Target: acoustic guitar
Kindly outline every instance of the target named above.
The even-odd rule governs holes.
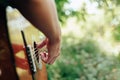
[[[44,52],[45,52],[46,48],[45,48],[46,43],[45,42],[41,42],[45,39],[43,34],[40,32],[31,24],[23,17],[17,9],[14,9],[9,6],[9,7],[6,8],[7,16],[8,33],[9,33],[10,40],[12,47],[14,55],[15,63],[17,74],[19,78],[19,80],[47,80],[47,74],[46,67],[44,62],[42,62],[41,58],[41,54],[39,53]]]

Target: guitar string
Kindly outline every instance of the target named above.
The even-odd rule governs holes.
[[[40,54],[39,56],[40,52],[43,52],[41,51],[45,52],[46,51],[40,50],[39,50],[36,48],[33,49],[36,50],[32,52],[34,53],[33,56],[35,58],[39,58]],[[37,51],[37,55],[36,53]]]
[[[34,53],[38,52],[36,53],[44,52],[48,52],[45,50],[40,50],[36,48],[35,47],[33,53]]]
[[[35,51],[34,52],[33,56],[36,61],[40,60],[39,59],[39,57],[38,53],[39,52],[38,49]],[[36,53],[37,51],[37,54],[34,54]],[[38,56],[37,57],[37,55],[38,55]]]
[[[36,50],[36,52],[35,50],[33,55],[35,57],[39,57],[41,55],[39,55],[41,51],[42,53],[42,50],[38,51],[40,50]],[[37,51],[37,54],[34,54],[36,53]]]

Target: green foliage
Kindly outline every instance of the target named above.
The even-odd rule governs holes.
[[[120,79],[119,74],[120,73],[119,66],[120,68],[119,61],[113,56],[106,56],[103,51],[100,50],[98,44],[95,40],[89,39],[81,39],[79,43],[74,43],[73,41],[77,40],[71,36],[65,36],[67,37],[63,37],[61,57],[60,58],[54,65],[48,66],[48,72],[49,80],[118,80]],[[70,38],[72,39],[71,42],[67,42],[67,39]]]
[[[115,27],[113,31],[113,36],[114,40],[119,42],[120,40],[120,26],[116,27]]]
[[[64,6],[67,2],[68,4],[68,0],[55,0],[56,4],[59,17],[59,20],[62,22],[64,22],[66,19],[67,18],[69,17],[65,14]]]
[[[57,8],[58,16],[59,14],[59,19],[62,24],[65,24],[68,18],[72,17],[76,17],[78,20],[82,20],[85,21],[85,15],[87,14],[85,8],[85,6],[83,6],[83,8],[77,11],[70,8],[66,9],[65,6],[66,5],[71,3],[70,0],[55,0]]]
[[[93,16],[95,15],[88,15],[85,6],[86,8],[85,4],[79,11],[75,11],[71,9],[67,10],[71,13],[69,15],[65,13],[66,11],[65,7],[64,9],[65,4],[69,4],[70,3],[69,0],[56,0],[57,7],[60,20],[60,21],[64,23],[70,17],[74,17],[81,18],[78,20],[83,20],[86,22],[81,22],[79,26],[82,25],[83,28],[80,28],[82,32],[79,34],[84,34],[84,37],[80,38],[76,38],[72,33],[68,33],[67,36],[65,35],[62,36],[62,44],[61,55],[57,61],[54,65],[47,66],[48,75],[48,79],[51,80],[119,80],[120,78],[119,73],[120,75],[120,68],[119,70],[120,64],[120,53],[117,57],[112,55],[113,56],[109,55],[113,52],[110,53],[109,51],[109,53],[104,50],[104,46],[108,45],[106,44],[108,43],[104,43],[101,48],[100,45],[102,44],[98,42],[97,39],[98,38],[99,38],[101,42],[102,40],[106,39],[107,42],[109,42],[111,38],[109,38],[111,34],[108,33],[113,33],[112,36],[116,41],[119,41],[120,39],[120,28],[117,24],[118,27],[115,26],[114,30],[110,31],[108,31],[112,29],[111,24],[112,21],[115,15],[116,18],[117,16],[115,12],[116,12],[116,8],[118,9],[120,8],[117,8],[116,0],[91,0],[91,2],[95,2],[99,3],[98,8],[103,10],[105,13],[101,14],[103,15]],[[114,4],[116,6],[110,10],[110,3],[113,7]],[[112,12],[114,16],[111,15]],[[98,18],[100,16],[99,20]],[[78,35],[77,35],[78,37],[80,36]],[[107,40],[106,38],[107,35]],[[86,16],[87,14],[87,18]]]
[[[83,4],[82,8],[79,10],[75,10],[70,8],[66,9],[65,10],[65,5],[68,4],[72,3],[69,1],[71,0],[55,0],[56,4],[59,17],[60,22],[63,24],[65,24],[68,18],[73,17],[73,16],[77,18],[79,20],[87,21],[86,20],[86,15],[88,15],[87,11],[86,10],[86,4]],[[99,5],[96,7],[104,9],[106,13],[109,13],[107,14],[111,13],[113,17],[115,16],[114,11],[114,9],[117,8],[115,7],[120,5],[120,1],[118,0],[90,0],[92,4],[93,3],[97,3]],[[68,11],[69,14],[67,14]]]

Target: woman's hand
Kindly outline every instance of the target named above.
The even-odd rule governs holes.
[[[45,39],[39,46],[39,48],[44,45],[48,46],[47,47],[48,53],[43,52],[42,54],[41,52],[41,57],[44,62],[48,64],[53,64],[57,58],[60,54],[60,40],[58,40],[54,42],[50,43],[51,42],[47,39]]]

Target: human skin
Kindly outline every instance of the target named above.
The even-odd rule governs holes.
[[[58,56],[59,56],[60,52],[60,48],[61,36],[61,32],[58,19],[57,14],[56,8],[55,5],[54,0],[25,0],[27,1],[23,0],[12,0],[13,3],[11,4],[15,7],[22,13],[24,17],[28,19],[32,24],[42,32],[44,33],[48,40],[47,41],[48,56],[47,60],[45,56],[42,56],[42,60],[46,63],[49,64],[53,64]]]
[[[48,54],[48,58],[46,60],[46,56],[42,56],[42,59],[45,63],[49,64],[53,64],[58,56],[59,56],[60,52],[61,33],[60,27],[59,24],[56,10],[54,0],[9,0],[11,4],[11,6],[16,8],[22,13],[24,17],[28,20],[37,28],[42,32],[44,33],[47,38],[48,39],[44,41],[47,43]],[[8,71],[12,70],[11,71],[11,75],[10,73],[6,78],[6,74],[4,78],[2,79],[7,78],[14,80],[12,76],[15,76],[13,75],[12,74],[13,73],[14,73],[12,69],[12,65],[10,64],[13,62],[8,62],[11,66],[9,68],[9,70],[6,66],[4,69],[4,65],[2,64],[1,66],[3,65],[4,70],[3,69],[2,71],[3,73],[5,69],[7,72]],[[43,72],[39,70],[36,75],[37,80],[40,80],[40,76],[38,75],[44,74],[40,72]],[[29,75],[24,74],[21,76],[21,80],[26,80],[25,77],[28,78],[29,78],[29,76]],[[2,16],[1,17],[0,15],[1,21],[0,24],[0,26],[5,26],[5,24],[1,22],[5,20],[2,20],[4,18],[1,18]],[[5,55],[4,57],[6,58],[9,57],[9,58],[11,57],[7,54],[3,54],[1,53],[2,56]],[[11,52],[9,51],[7,52],[5,53],[7,53]],[[9,59],[7,59],[7,61],[11,60]],[[44,80],[48,80],[46,79],[44,78]],[[7,42],[6,40],[5,44]],[[1,35],[0,36],[3,38]],[[42,71],[45,72],[47,71]],[[1,62],[3,62],[2,60]],[[43,70],[45,70],[44,68]],[[29,80],[31,79],[29,79],[27,79]]]
[[[47,38],[48,39],[44,39],[46,40],[42,42],[48,43],[47,44],[48,55],[47,56],[41,55],[42,56],[42,60],[46,63],[49,64],[53,64],[59,55],[60,54],[60,50],[61,36],[61,32],[59,23],[57,14],[56,7],[54,1],[55,0],[12,0],[11,5],[19,10],[25,18],[31,22],[34,26],[42,32],[44,33]],[[37,80],[41,79],[40,78],[41,72],[40,69],[36,74],[36,76]],[[22,79],[24,80],[24,78]],[[44,80],[46,80],[45,78]]]

